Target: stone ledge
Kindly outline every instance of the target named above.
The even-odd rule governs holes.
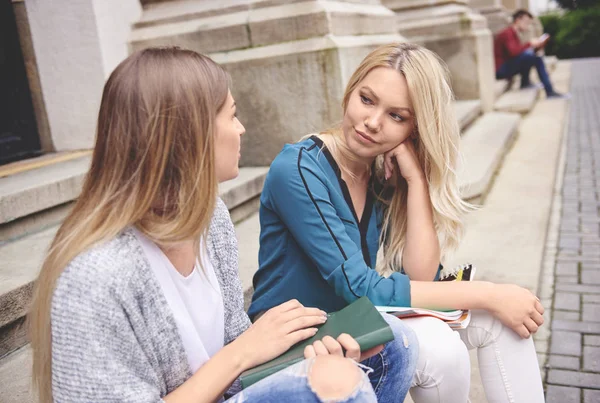
[[[511,90],[502,95],[494,104],[494,109],[503,112],[511,112],[524,114],[529,112],[533,108],[538,98],[540,89],[528,89],[522,90],[519,89],[515,90]]]
[[[31,382],[31,361],[32,359],[30,347],[25,347],[7,356],[0,359],[0,385],[3,385],[0,389],[0,402],[5,403],[38,403],[33,397]]]
[[[269,167],[245,167],[240,169],[238,177],[232,180],[219,185],[219,194],[227,206],[229,210],[232,210],[246,202],[260,195]]]
[[[519,114],[498,112],[492,112],[484,115],[471,126],[462,137],[461,148],[464,160],[459,168],[459,182],[463,196],[467,200],[471,200],[485,196],[490,187],[494,175],[499,167],[504,156],[509,148],[516,133],[520,119]]]
[[[501,80],[495,80],[494,87],[494,95],[496,100],[503,94],[508,91],[511,87],[512,83],[512,81],[504,79],[499,79]]]
[[[393,28],[394,12],[378,4],[361,4],[331,1],[300,2],[248,8],[232,7],[228,13],[208,16],[196,13],[200,18],[190,19],[168,20],[150,25],[139,25],[130,35],[131,46],[135,50],[158,45],[178,45],[204,53],[236,50],[300,40],[332,34],[337,35],[369,35],[396,32]]]
[[[55,164],[0,178],[0,225],[31,214],[66,203],[76,198],[80,191],[83,180],[89,166],[91,156],[86,156],[74,160],[66,161]]]
[[[480,100],[465,100],[463,101],[455,101],[454,103],[455,113],[458,120],[461,130],[463,130],[469,126],[482,112],[482,106]]]

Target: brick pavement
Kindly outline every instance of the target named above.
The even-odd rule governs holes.
[[[546,403],[581,402],[585,403],[600,402],[600,59],[583,59],[572,62],[571,87],[572,98],[567,136],[566,163],[563,181],[559,237],[554,274],[554,290],[550,342],[546,366]]]

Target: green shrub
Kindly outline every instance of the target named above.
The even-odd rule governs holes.
[[[544,27],[544,31],[552,35],[553,39],[546,47],[546,54],[554,54],[560,58],[568,58],[595,57],[600,56],[600,6],[583,9],[578,9],[568,12],[562,16],[555,14],[546,15],[540,18]]]
[[[564,9],[568,9],[572,10],[592,7],[600,5],[600,0],[556,0],[559,6]]]
[[[550,34],[551,37],[545,48],[545,53],[548,55],[556,55],[556,37],[559,31],[560,27],[560,22],[562,15],[558,13],[554,13],[545,15],[539,17],[544,29],[544,32]]]

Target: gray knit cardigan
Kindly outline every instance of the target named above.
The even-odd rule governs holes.
[[[51,311],[52,337],[52,384],[54,400],[58,402],[161,402],[163,397],[178,387],[191,376],[186,354],[171,311],[139,243],[132,231],[128,229],[115,238],[78,255],[66,268],[58,280],[54,294]],[[227,208],[219,198],[210,226],[207,247],[221,287],[224,304],[225,344],[230,343],[250,326],[250,321],[244,310],[242,287],[238,275],[238,250],[234,229]],[[237,380],[227,393],[232,394],[240,390]]]

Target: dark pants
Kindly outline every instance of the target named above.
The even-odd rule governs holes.
[[[509,79],[517,74],[521,74],[521,88],[530,85],[529,75],[531,68],[535,66],[536,70],[545,90],[548,95],[554,92],[553,88],[551,83],[542,57],[536,55],[533,50],[529,49],[501,65],[496,74],[496,79]]]

